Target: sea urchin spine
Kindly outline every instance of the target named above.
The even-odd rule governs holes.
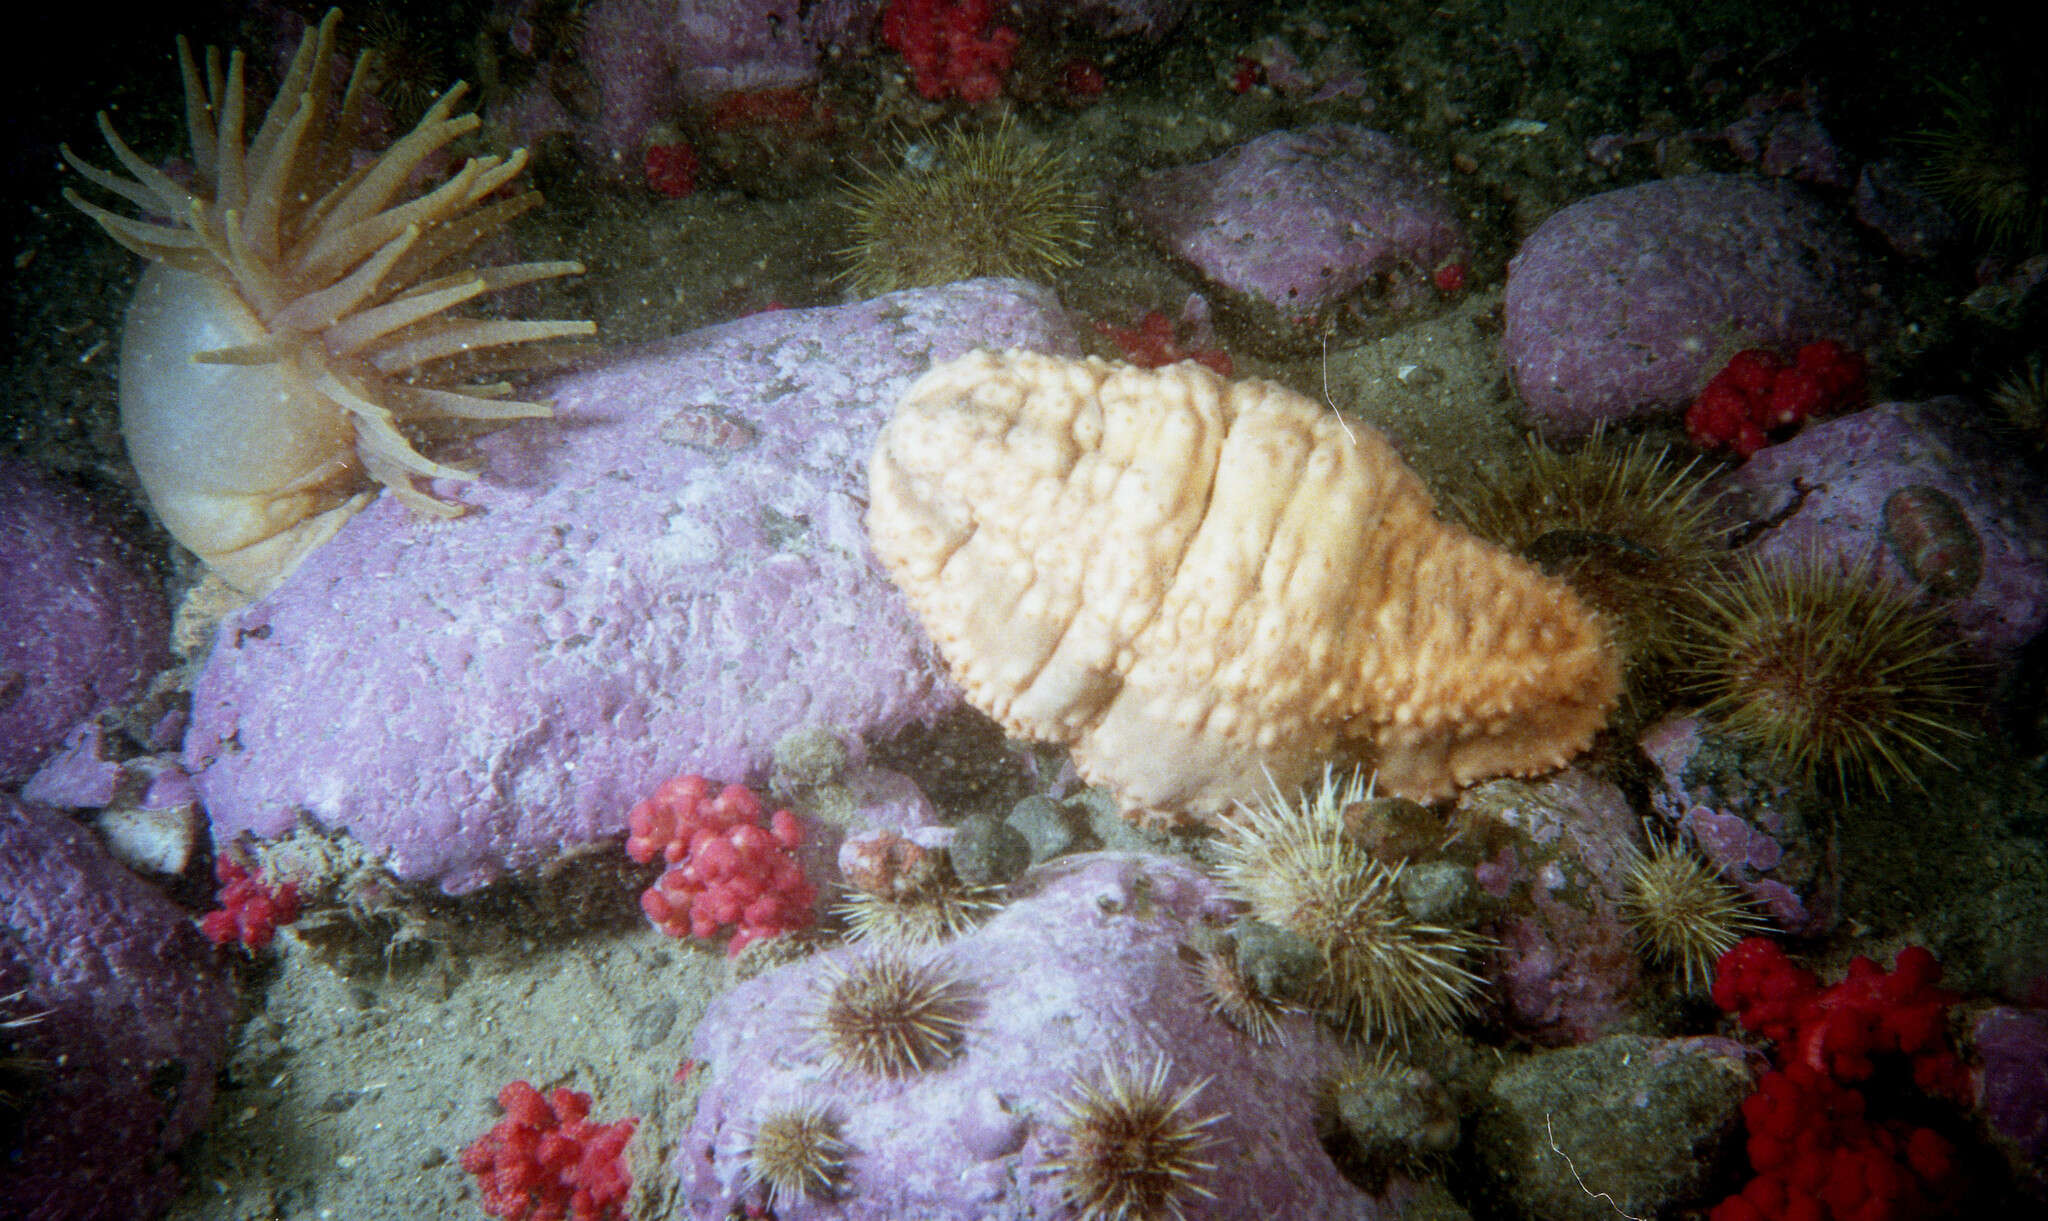
[[[1042,278],[1073,265],[1093,226],[1093,203],[1072,163],[1064,155],[1043,151],[1024,140],[1008,120],[986,135],[955,131],[938,149],[938,163],[929,168],[870,173],[868,181],[851,189],[846,200],[853,243],[840,253],[849,262],[845,275],[864,296],[982,276]]]
[[[1709,980],[1715,960],[1744,937],[1766,931],[1768,924],[1754,912],[1746,898],[1698,859],[1668,840],[1653,835],[1649,854],[1635,853],[1629,865],[1621,907],[1645,954],[1653,960],[1678,965],[1686,991],[1696,991]]]
[[[829,1197],[845,1172],[846,1146],[840,1138],[838,1125],[821,1102],[773,1110],[757,1122],[738,1183],[742,1191],[764,1188],[770,1205],[778,1211],[793,1209],[803,1200]]]
[[[1911,779],[1918,763],[1945,763],[1941,746],[1965,734],[1960,712],[1966,668],[1956,645],[1943,635],[1940,616],[1916,609],[1863,565],[1848,569],[1814,559],[1798,564],[1747,557],[1728,583],[1708,592],[1690,648],[1689,668],[1706,704],[1703,712],[1747,744],[1811,777],[1829,774],[1840,792],[1865,782],[1882,794],[1890,778]]]
[[[1205,1129],[1223,1118],[1220,1113],[1197,1117],[1193,1105],[1208,1079],[1172,1092],[1168,1087],[1173,1064],[1161,1055],[1146,1074],[1111,1068],[1099,1084],[1079,1079],[1058,1103],[1063,1113],[1064,1152],[1046,1163],[1060,1175],[1062,1195],[1082,1221],[1179,1221],[1192,1198],[1216,1198],[1200,1179],[1215,1169],[1201,1155],[1215,1140]]]
[[[1471,1011],[1481,978],[1462,964],[1484,942],[1468,932],[1419,922],[1408,915],[1397,891],[1404,865],[1379,862],[1345,833],[1343,809],[1371,796],[1361,774],[1344,783],[1326,771],[1319,793],[1294,804],[1275,796],[1256,805],[1241,805],[1219,838],[1220,870],[1227,891],[1248,906],[1253,917],[1303,936],[1322,953],[1325,967],[1323,1006],[1370,1038],[1388,1034],[1404,1038],[1414,1028],[1446,1028]]]
[[[968,1026],[968,996],[965,982],[946,967],[934,962],[914,963],[899,954],[888,952],[864,956],[828,981],[814,1028],[829,1064],[875,1077],[906,1077],[939,1065],[960,1053]]]

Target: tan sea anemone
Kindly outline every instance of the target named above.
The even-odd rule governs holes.
[[[151,260],[127,313],[120,372],[123,437],[144,489],[167,529],[229,583],[250,594],[265,593],[372,498],[372,480],[421,512],[454,517],[462,508],[415,486],[423,478],[470,479],[472,472],[427,458],[416,448],[412,430],[549,415],[546,404],[516,400],[498,373],[535,363],[521,344],[594,333],[590,322],[464,318],[449,311],[486,294],[584,270],[574,262],[533,262],[477,269],[461,261],[481,240],[541,201],[532,190],[489,201],[523,171],[526,153],[471,157],[441,185],[415,196],[407,185],[429,157],[479,126],[475,114],[450,117],[466,87],[449,88],[408,133],[367,165],[353,165],[371,63],[359,56],[345,89],[335,89],[330,70],[338,10],[305,37],[254,137],[244,141],[244,58],[208,51],[203,79],[187,43],[179,42],[194,170],[187,186],[132,152],[101,113],[100,128],[129,179],[92,167],[64,150],[66,160],[82,177],[160,220],[127,218],[65,192],[118,242]]]

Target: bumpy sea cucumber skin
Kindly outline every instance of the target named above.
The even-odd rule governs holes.
[[[1047,1162],[1065,1151],[1058,1101],[1077,1077],[1098,1085],[1106,1068],[1144,1076],[1162,1054],[1171,1058],[1170,1092],[1208,1080],[1189,1108],[1195,1117],[1223,1116],[1204,1130],[1215,1139],[1199,1156],[1215,1165],[1196,1178],[1215,1198],[1185,1197],[1186,1221],[1265,1216],[1338,1217],[1375,1221],[1397,1211],[1347,1183],[1315,1136],[1318,1087],[1344,1060],[1339,1045],[1304,1014],[1283,1017],[1280,1038],[1262,1047],[1210,1013],[1178,948],[1200,926],[1229,918],[1230,904],[1196,867],[1173,858],[1106,853],[1063,858],[1026,874],[1011,905],[966,938],[919,954],[964,983],[969,1024],[958,1056],[942,1066],[902,1078],[870,1078],[829,1068],[825,1048],[804,1030],[821,992],[860,947],[818,955],[754,979],[718,999],[699,1025],[691,1054],[711,1079],[675,1158],[688,1217],[720,1219],[749,1196],[740,1187],[751,1130],[760,1118],[779,1109],[814,1103],[826,1106],[849,1150],[837,1197],[776,1211],[786,1221],[1063,1217],[1060,1176]]]
[[[461,891],[624,830],[627,810],[662,780],[690,771],[733,783],[765,779],[775,741],[798,728],[883,736],[952,707],[959,697],[934,665],[921,629],[869,556],[862,524],[865,460],[891,400],[928,364],[984,342],[1073,349],[1073,333],[1049,292],[1015,282],[979,281],[827,310],[771,312],[664,341],[538,388],[555,400],[556,418],[484,438],[480,479],[451,490],[474,510],[457,520],[424,521],[385,497],[356,517],[273,594],[226,619],[195,688],[186,753],[221,843],[242,832],[276,838],[305,816],[385,854],[397,875]]]
[[[1377,768],[1381,791],[1432,799],[1486,776],[1554,769],[1591,741],[1617,691],[1616,665],[1598,623],[1560,581],[1436,518],[1428,492],[1381,436],[1269,381],[1227,382],[1192,362],[1152,371],[1102,361],[977,352],[935,369],[908,392],[876,448],[869,525],[876,552],[909,597],[971,701],[1015,734],[1069,745],[1082,772],[1141,813],[1211,818],[1276,786],[1287,792],[1334,752]]]
[[[15,1149],[0,1172],[0,1215],[44,1218],[154,1217],[178,1187],[171,1154],[205,1122],[234,1014],[234,993],[207,943],[184,913],[114,859],[87,828],[62,815],[0,793],[0,954],[0,998],[21,992],[0,1009],[0,1018],[42,1017],[9,1031],[15,1050],[42,1064]]]
[[[1831,338],[1860,351],[1882,333],[1883,321],[1867,308],[1859,291],[1868,275],[1851,233],[1813,195],[1788,182],[1704,173],[1648,183],[1591,196],[1556,213],[1538,227],[1511,261],[1503,306],[1502,355],[1532,421],[1550,436],[1582,436],[1599,423],[1681,410],[1735,351],[1754,346],[1788,351],[1814,339]]]

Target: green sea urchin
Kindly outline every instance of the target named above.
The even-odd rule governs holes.
[[[2036,352],[2014,366],[1990,392],[1989,400],[2007,426],[2020,434],[2036,449],[2048,443],[2048,364],[2044,364],[2042,353]]]
[[[886,951],[861,957],[852,967],[835,971],[828,981],[813,1028],[831,1066],[877,1077],[906,1077],[939,1065],[959,1053],[968,1027],[968,992],[964,981],[945,966],[932,962],[916,963],[897,953]]]
[[[1198,1117],[1192,1106],[1208,1079],[1170,1092],[1171,1060],[1161,1055],[1146,1074],[1111,1067],[1100,1083],[1077,1079],[1057,1104],[1063,1113],[1060,1125],[1065,1149],[1045,1164],[1059,1175],[1062,1194],[1081,1221],[1180,1221],[1193,1197],[1215,1198],[1200,1179],[1216,1168],[1201,1155],[1215,1140],[1204,1129],[1222,1118],[1221,1113]]]
[[[1212,1015],[1261,1046],[1277,1041],[1282,1017],[1303,1011],[1293,1004],[1266,994],[1247,976],[1232,954],[1215,947],[1197,950],[1184,948],[1183,956],[1196,987]]]
[[[1714,960],[1744,937],[1767,930],[1768,923],[1755,913],[1746,897],[1700,860],[1670,840],[1652,835],[1650,852],[1633,854],[1620,907],[1644,954],[1654,961],[1677,965],[1687,992],[1696,991],[1710,979]]]
[[[1000,907],[1000,886],[968,887],[952,879],[949,872],[945,881],[935,882],[898,894],[881,894],[858,890],[849,892],[843,901],[834,907],[834,914],[844,922],[848,939],[908,947],[937,944],[965,934]]]
[[[1942,123],[1913,135],[1919,152],[1920,178],[1975,229],[1979,238],[1995,245],[2033,249],[2048,241],[2048,92],[2035,71],[2009,73],[1971,88],[1945,88],[1946,101]]]
[[[1814,560],[1796,563],[1746,557],[1729,580],[1708,590],[1687,650],[1687,669],[1705,703],[1703,714],[1748,746],[1813,778],[1830,777],[1839,793],[1867,784],[1882,794],[1889,778],[1913,781],[1916,764],[1945,762],[1941,746],[1966,734],[1961,712],[1966,668],[1938,613],[1914,609],[1898,591],[1875,579],[1868,563],[1850,569]]]
[[[1371,796],[1362,774],[1342,783],[1327,770],[1318,793],[1291,804],[1277,795],[1254,806],[1240,805],[1216,841],[1225,891],[1246,904],[1254,918],[1294,932],[1316,946],[1326,964],[1321,1005],[1371,1039],[1388,1035],[1403,1038],[1414,1029],[1447,1027],[1474,1009],[1474,995],[1483,980],[1462,963],[1485,943],[1466,931],[1419,922],[1408,915],[1397,890],[1406,863],[1391,866],[1372,857],[1345,832],[1343,810]]]
[[[941,143],[933,166],[869,172],[868,181],[850,188],[846,200],[853,242],[840,253],[849,261],[844,276],[863,297],[983,276],[1044,278],[1075,264],[1094,224],[1092,199],[1071,159],[1025,139],[1007,120],[987,134],[955,131]]]
[[[1572,450],[1560,450],[1532,438],[1522,461],[1509,472],[1484,475],[1458,502],[1459,514],[1475,533],[1519,553],[1565,581],[1608,622],[1632,688],[1674,658],[1683,617],[1723,551],[1725,531],[1713,525],[1710,501],[1701,493],[1707,477],[1698,460],[1678,461],[1669,450],[1641,438],[1625,443],[1601,432]]]
[[[791,1210],[804,1200],[829,1197],[844,1173],[847,1148],[839,1134],[839,1127],[823,1103],[809,1103],[768,1112],[756,1125],[739,1178],[741,1191],[764,1187],[770,1205],[777,1210]]]

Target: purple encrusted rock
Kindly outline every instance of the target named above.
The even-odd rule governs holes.
[[[126,1221],[156,1216],[176,1191],[177,1177],[170,1156],[205,1120],[233,1017],[235,997],[208,944],[184,913],[117,863],[89,831],[63,816],[0,793],[0,1007],[5,1040],[28,1069],[19,1131],[6,1133],[8,1153],[0,1158],[0,1215],[39,1221]]]
[[[952,944],[895,950],[945,984],[941,1011],[964,1026],[952,1048],[926,1052],[923,1069],[882,1077],[843,1062],[819,1026],[831,989],[877,950],[862,945],[824,953],[753,979],[716,1000],[698,1027],[691,1055],[710,1079],[675,1157],[687,1217],[715,1221],[766,1201],[754,1160],[755,1134],[776,1117],[815,1107],[845,1152],[829,1192],[777,1201],[774,1215],[785,1221],[898,1221],[1065,1216],[1075,1174],[1059,1161],[1073,1151],[1068,1107],[1084,1086],[1103,1092],[1110,1075],[1147,1084],[1161,1065],[1167,1099],[1191,1091],[1180,1118],[1203,1138],[1171,1214],[1190,1221],[1275,1216],[1373,1220],[1397,1211],[1345,1181],[1318,1138],[1316,1116],[1323,1083],[1347,1061],[1342,1047],[1304,1014],[1283,1015],[1276,1036],[1263,1045],[1215,1015],[1182,953],[1184,942],[1234,915],[1214,882],[1186,860],[1138,854],[1098,853],[1060,859],[1024,875],[1004,909]]]
[[[1126,209],[1148,237],[1229,294],[1234,304],[1252,306],[1262,321],[1287,337],[1309,336],[1337,308],[1389,311],[1434,298],[1433,273],[1467,258],[1467,242],[1455,209],[1439,185],[1440,179],[1415,153],[1386,134],[1356,125],[1331,124],[1264,135],[1207,162],[1157,172],[1140,180],[1125,199]]]
[[[1634,935],[1623,919],[1621,903],[1638,839],[1636,815],[1619,789],[1572,768],[1539,782],[1500,781],[1478,786],[1461,797],[1457,815],[1486,853],[1474,870],[1481,890],[1502,906],[1494,925],[1496,947],[1487,976],[1496,983],[1504,1021],[1535,1041],[1547,1044],[1580,1043],[1602,1036],[1630,1015],[1629,1000],[1640,978]]]
[[[1939,198],[1918,180],[1912,168],[1901,159],[1888,158],[1863,165],[1857,179],[1852,199],[1854,215],[1860,223],[1876,231],[1892,249],[1909,259],[1928,259],[1958,241],[1961,227]]]
[[[1637,745],[1661,777],[1662,786],[1651,794],[1651,803],[1667,834],[1689,844],[1728,882],[1739,888],[1778,929],[1795,934],[1818,934],[1831,926],[1838,905],[1839,885],[1831,839],[1803,807],[1801,798],[1783,783],[1759,779],[1734,763],[1746,754],[1696,717],[1670,717],[1648,728]]]
[[[932,717],[958,702],[913,614],[869,555],[864,523],[867,458],[898,392],[931,364],[980,345],[1075,352],[1075,336],[1049,292],[1013,281],[976,281],[829,309],[767,312],[627,352],[547,387],[558,414],[485,437],[479,481],[437,488],[473,509],[451,521],[421,517],[384,498],[357,516],[270,596],[226,618],[195,688],[186,756],[220,839],[283,836],[303,816],[362,841],[398,876],[460,892],[623,830],[628,809],[665,778],[693,772],[724,782],[760,782],[779,739],[800,728],[879,737]]]
[[[0,783],[15,784],[29,776],[79,722],[137,693],[168,661],[168,616],[164,597],[134,548],[84,496],[14,463],[0,464],[0,646]]]
[[[1760,557],[1799,562],[1816,557],[1850,566],[1869,563],[1874,576],[1912,594],[1916,603],[1941,610],[1967,642],[1989,658],[2008,659],[2048,625],[2048,484],[2009,448],[1970,423],[1980,410],[1957,398],[1916,403],[1888,402],[1845,416],[1811,422],[1795,437],[1760,451],[1718,484],[1730,509],[1763,531],[1744,549]]]
[[[2048,1012],[2001,1007],[1984,1012],[1975,1022],[1972,1039],[1974,1050],[1983,1067],[1978,1080],[1977,1103],[1992,1131],[2011,1144],[2039,1176],[2048,1176]]]
[[[1862,303],[1863,266],[1850,233],[1812,195],[1788,182],[1731,175],[1703,174],[1651,182],[1598,195],[1564,208],[1540,225],[1510,262],[1505,296],[1502,353],[1532,422],[1552,436],[1579,436],[1603,422],[1673,412],[1685,406],[1735,352],[1756,346],[1784,351],[1824,337],[1861,350],[1881,334],[1881,322]]]

